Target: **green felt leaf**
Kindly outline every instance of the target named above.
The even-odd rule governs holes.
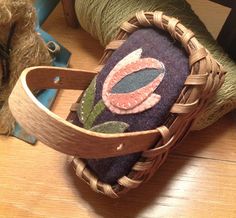
[[[89,129],[91,129],[94,122],[98,116],[102,113],[105,108],[105,105],[103,101],[101,99],[94,107],[92,111],[89,115],[85,123],[84,124],[84,128]]]
[[[125,132],[126,128],[127,130],[129,126],[127,123],[116,121],[110,121],[103,123],[95,126],[90,129],[95,132],[106,133],[121,133]]]
[[[96,86],[96,77],[95,77],[89,86],[84,93],[80,101],[79,108],[78,106],[77,114],[81,123],[85,124],[85,123],[89,116],[93,108],[95,96]]]

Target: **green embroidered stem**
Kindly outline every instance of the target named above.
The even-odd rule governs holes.
[[[125,132],[125,130],[129,128],[129,125],[127,123],[116,121],[109,121],[104,123],[103,123],[95,126],[91,128],[91,131],[103,133],[121,133]]]
[[[89,115],[85,123],[84,124],[84,128],[87,129],[91,129],[94,122],[98,116],[102,113],[105,108],[105,105],[103,101],[101,99],[94,107],[92,111]]]
[[[77,114],[81,123],[84,124],[85,124],[90,114],[93,109],[94,101],[95,97],[96,85],[96,77],[95,77],[89,86],[84,93],[82,98],[80,102],[79,108],[78,109]]]

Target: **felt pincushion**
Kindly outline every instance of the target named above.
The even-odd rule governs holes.
[[[195,40],[194,35],[191,31],[186,30],[176,19],[167,19],[166,24],[162,13],[146,14],[142,12],[137,14],[135,19],[131,19],[130,23],[126,23],[121,27],[122,31],[128,32],[129,36],[126,41],[120,38],[121,33],[119,33],[117,39],[107,46],[107,51],[115,50],[108,58],[105,53],[106,61],[102,60],[105,64],[100,72],[83,95],[73,107],[68,119],[74,124],[92,131],[107,133],[118,133],[151,130],[163,125],[167,126],[176,119],[177,113],[184,114],[180,107],[178,111],[173,110],[173,106],[177,101],[184,102],[184,95],[191,96],[186,89],[187,81],[196,79],[196,81],[189,84],[190,86],[197,85],[197,88],[200,93],[204,90],[204,85],[201,81],[204,76],[200,79],[197,75],[193,75],[192,79],[188,78],[189,74],[197,74],[197,71],[206,76],[206,72],[212,72],[211,67],[207,70],[207,64],[203,67],[198,64],[194,67],[190,65],[200,60],[204,59],[208,52],[202,50],[199,54],[195,51],[189,60],[188,53],[191,46],[183,43],[190,43]],[[117,192],[125,192],[123,188],[130,188],[130,184],[121,182],[122,178],[128,178],[126,182],[129,181],[130,175],[134,175],[136,163],[145,162],[143,153],[136,153],[123,156],[100,159],[80,159],[75,157],[74,162],[75,167],[82,165],[79,175],[94,188],[91,181],[87,177],[85,180],[81,174],[85,167],[91,173],[94,180],[102,183],[111,185]],[[222,84],[223,74],[222,69],[217,62],[218,69],[220,76],[218,87]],[[205,101],[196,100],[191,102],[188,107],[194,106],[194,104],[201,104]],[[187,132],[192,122],[190,117],[187,127],[184,132]],[[96,190],[114,197],[114,194],[109,194],[99,189],[98,184]],[[152,23],[161,28],[154,28]],[[197,110],[192,114],[197,114]],[[141,181],[146,180],[141,177]],[[182,33],[181,27],[184,28]],[[118,47],[116,51],[114,47]],[[183,137],[183,133],[179,135]],[[198,94],[199,97],[203,94]]]

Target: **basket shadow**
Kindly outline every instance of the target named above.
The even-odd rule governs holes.
[[[186,168],[190,165],[192,160],[197,158],[199,154],[204,155],[201,151],[207,149],[208,145],[213,144],[219,140],[224,135],[228,128],[231,128],[231,124],[235,126],[235,119],[233,122],[230,116],[230,118],[220,120],[219,122],[210,128],[192,133],[170,154],[166,161],[149,181],[143,184],[138,188],[131,191],[119,199],[111,199],[94,192],[76,176],[74,171],[69,165],[67,172],[70,176],[71,182],[78,194],[79,198],[86,202],[90,206],[91,210],[102,217],[108,218],[112,217],[116,218],[121,217],[142,217],[143,213],[152,213],[148,211],[153,210],[153,205],[158,206],[160,209],[164,207],[169,209],[173,206],[167,198],[176,198],[177,202],[179,198],[173,195],[175,191],[180,188],[181,178],[186,172]],[[155,215],[159,210],[155,208]],[[208,136],[214,133],[211,138]]]
[[[172,154],[181,155],[185,155],[191,157],[196,157],[211,158],[216,159],[221,158],[222,160],[222,156],[217,156],[215,152],[215,148],[219,148],[223,146],[223,144],[225,144],[228,137],[232,137],[231,133],[236,131],[236,111],[233,111],[222,118],[217,122],[213,125],[205,129],[191,132],[184,140],[184,141],[180,143],[178,147],[172,151]],[[226,155],[227,160],[230,160],[230,158],[233,158]]]
[[[148,182],[143,184],[138,188],[129,192],[125,195],[117,199],[112,199],[108,197],[96,193],[91,190],[89,186],[80,180],[75,174],[74,170],[69,166],[67,171],[70,177],[71,181],[75,188],[78,193],[78,198],[86,202],[91,210],[98,215],[105,218],[124,218],[139,217],[140,214],[151,207],[155,204],[161,205],[165,206],[163,202],[158,202],[158,198],[165,197],[166,193],[171,182],[173,177],[177,174],[179,170],[187,164],[188,160],[187,158],[169,157],[160,169]],[[172,168],[173,164],[174,164],[176,168]],[[174,159],[179,159],[175,162]],[[169,171],[171,167],[173,170]]]

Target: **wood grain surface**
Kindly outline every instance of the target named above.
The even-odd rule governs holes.
[[[218,122],[205,130],[191,133],[185,140],[169,157],[166,162],[150,181],[118,200],[109,199],[91,191],[89,187],[76,178],[68,163],[66,156],[49,148],[41,143],[32,146],[14,138],[0,136],[0,218],[74,218],[103,217],[107,218],[158,217],[199,217],[230,218],[236,217],[236,115],[235,112],[226,116]],[[103,48],[85,32],[80,29],[72,29],[66,26],[63,15],[60,5],[43,27],[64,45],[72,51],[71,68],[93,69],[96,65],[103,52]],[[71,103],[75,101],[80,91],[61,91],[54,105],[53,111],[65,118],[68,113]],[[223,9],[222,14],[222,20],[226,17]],[[205,10],[205,5],[201,7]]]
[[[205,24],[208,28],[209,32],[215,37],[216,39],[230,11],[230,8],[224,7],[220,5],[210,1],[202,0],[187,0],[191,5],[193,10],[198,14],[201,19]]]

